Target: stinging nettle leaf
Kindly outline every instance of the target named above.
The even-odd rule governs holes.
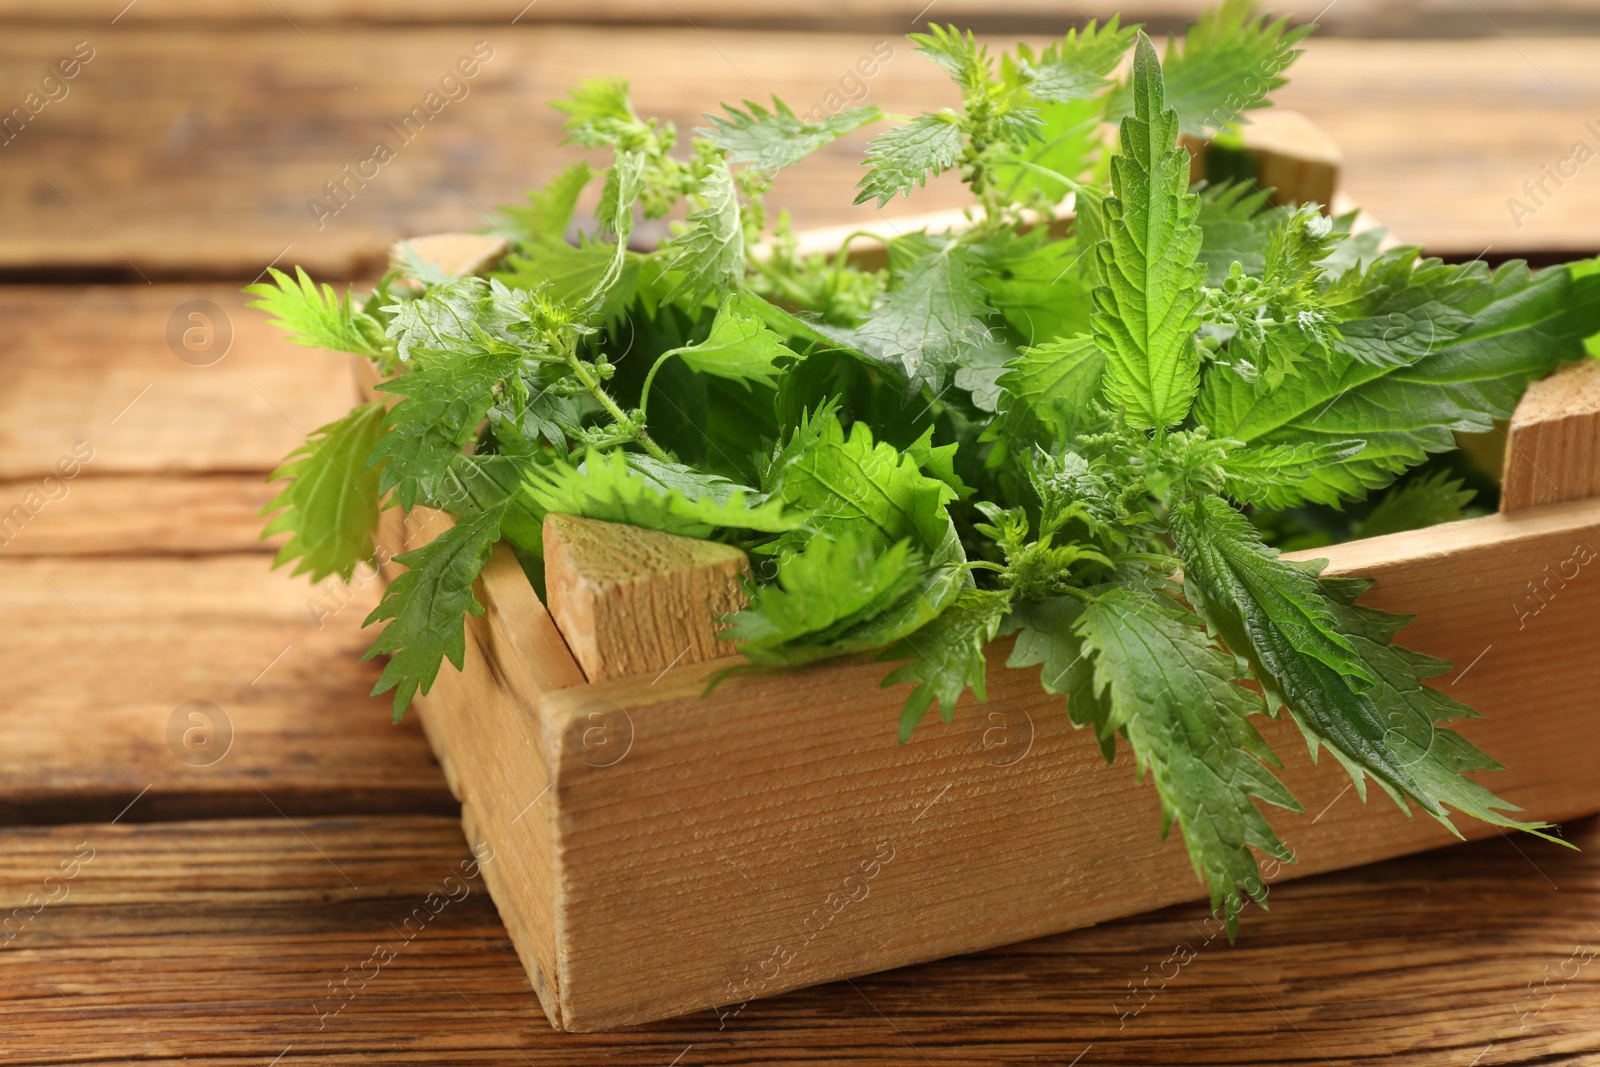
[[[850,108],[816,117],[820,108],[807,117],[798,116],[775,95],[771,111],[747,99],[744,110],[725,104],[726,117],[707,112],[706,117],[712,126],[694,131],[728,153],[728,161],[774,170],[794,164],[821,147],[844,135],[883,118],[882,110],[873,105]]]
[[[1204,268],[1197,262],[1202,236],[1196,221],[1200,208],[1199,198],[1188,193],[1188,153],[1177,144],[1177,114],[1164,104],[1161,71],[1153,45],[1140,33],[1133,66],[1134,113],[1123,120],[1120,134],[1123,151],[1111,161],[1113,195],[1104,201],[1105,240],[1096,248],[1102,285],[1094,291],[1093,336],[1106,355],[1105,391],[1110,402],[1122,408],[1130,426],[1165,429],[1183,421],[1198,387],[1200,360],[1195,340]]]
[[[898,194],[908,197],[913,188],[924,186],[931,174],[936,176],[957,163],[963,150],[963,138],[956,113],[944,111],[922,115],[905,124],[890,129],[871,142],[863,165],[872,169],[857,185],[856,205],[876,199],[878,207],[883,207]]]
[[[292,534],[273,559],[273,567],[298,559],[293,575],[308,572],[315,583],[334,573],[348,582],[358,564],[372,560],[380,510],[379,469],[367,467],[367,459],[382,433],[385,416],[384,404],[374,402],[356,407],[340,419],[317,429],[269,475],[268,482],[289,479],[289,484],[263,509],[262,514],[277,513],[263,530],[262,539],[284,532]]]
[[[666,301],[686,296],[688,304],[697,305],[712,297],[718,297],[736,287],[744,275],[745,253],[737,194],[732,176],[726,164],[718,161],[697,189],[704,205],[687,217],[685,229],[665,247],[674,250],[669,269],[682,274],[681,279],[667,295]]]

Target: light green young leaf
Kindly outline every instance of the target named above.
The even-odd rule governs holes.
[[[916,685],[905,701],[899,728],[899,742],[905,743],[930,707],[937,706],[944,721],[952,721],[956,703],[969,687],[980,701],[986,700],[986,673],[985,646],[993,640],[1011,602],[1008,591],[967,589],[935,619],[879,656],[880,661],[911,660],[892,671],[882,682],[883,688],[908,682]]]
[[[489,559],[493,544],[499,537],[503,505],[464,519],[421,548],[395,558],[409,569],[391,583],[382,601],[364,621],[364,625],[390,620],[364,657],[364,661],[385,653],[391,655],[371,694],[375,696],[394,689],[394,721],[398,722],[417,692],[428,693],[445,658],[459,670],[463,666],[465,615],[482,616],[484,609],[474,596],[473,583]]]
[[[670,269],[683,275],[666,299],[670,301],[686,295],[689,305],[698,305],[712,297],[718,297],[736,287],[744,275],[745,255],[737,194],[732,176],[726,164],[719,162],[709,172],[697,191],[704,205],[687,217],[685,230],[674,237],[666,247],[673,250]]]
[[[978,45],[974,34],[969,30],[964,34],[953,25],[942,27],[936,24],[929,24],[929,34],[913,33],[908,36],[919,53],[942,67],[965,92],[976,92],[985,86],[991,70],[986,47]]]
[[[993,344],[985,321],[993,314],[984,301],[986,296],[979,282],[983,266],[969,247],[951,244],[937,253],[918,258],[881,300],[854,335],[876,356],[900,366],[912,382],[926,382],[937,392],[942,389],[967,354]]]
[[[387,355],[383,326],[377,319],[352,304],[349,292],[340,298],[330,285],[323,284],[320,290],[302,268],[296,267],[296,280],[273,267],[268,272],[273,281],[248,285],[244,291],[259,298],[248,305],[264,310],[273,316],[273,324],[288,333],[290,341],[307,347],[331,349],[376,358]]]
[[[784,514],[782,503],[774,500],[761,501],[754,491],[715,475],[705,474],[678,464],[615,451],[590,453],[579,468],[557,463],[529,466],[524,473],[524,491],[540,513],[554,512],[634,525],[689,537],[706,538],[716,530],[733,529],[778,533],[794,529],[800,520]]]
[[[639,124],[630,102],[628,80],[616,77],[592,77],[583,80],[569,91],[569,98],[552,102],[552,107],[568,116],[563,127],[569,135],[567,139],[584,147],[596,147],[615,143]]]
[[[528,206],[513,205],[502,208],[501,213],[524,239],[537,243],[564,243],[564,235],[573,215],[577,200],[595,173],[588,163],[580,161],[566,167],[541,188],[527,192]]]
[[[644,190],[644,176],[648,158],[644,152],[625,151],[618,149],[613,165],[607,170],[597,217],[603,231],[614,234],[615,240],[610,260],[582,304],[582,311],[592,314],[610,306],[614,288],[624,275],[629,256],[627,245],[634,226],[634,206]]]
[[[1061,203],[1074,187],[1069,183],[1081,181],[1104,148],[1099,130],[1104,120],[1102,97],[1093,97],[1061,103],[1043,103],[1037,108],[1041,122],[1034,137],[1012,147],[1012,156],[994,165],[998,183],[1014,201],[1024,202],[1034,193],[1051,207]],[[1085,202],[1080,200],[1077,206],[1080,220],[1085,214]]]
[[[1038,444],[1052,451],[1064,446],[1096,419],[1094,405],[1099,395],[1106,357],[1088,334],[1081,334],[1027,349],[1007,365],[1007,372],[999,379],[1004,392],[1000,414],[985,438],[1008,442],[1012,449]]]
[[[317,429],[269,477],[268,482],[289,479],[288,485],[263,509],[262,514],[277,512],[262,532],[263,539],[286,531],[292,534],[273,560],[274,568],[294,559],[299,561],[292,574],[310,572],[313,583],[335,573],[348,582],[357,565],[372,558],[379,519],[379,469],[367,467],[367,460],[381,434],[384,421],[384,405],[376,402],[358,406],[338,420]]]
[[[786,347],[778,334],[767,328],[761,318],[738,296],[731,296],[724,300],[716,315],[709,335],[701,343],[668,350],[659,357],[657,363],[675,356],[695,371],[735,381],[754,382],[769,386],[775,385],[780,369],[777,361],[794,359],[794,353]],[[648,378],[644,392],[648,393]]]
[[[1021,345],[1039,345],[1089,331],[1093,287],[1089,282],[1084,258],[1073,240],[1050,240],[1048,231],[1044,227],[1020,236],[1009,230],[975,247],[986,269],[977,278],[986,295],[986,303],[1002,315],[1011,333]]]
[[[1112,196],[1104,202],[1106,238],[1097,249],[1102,286],[1095,291],[1094,336],[1107,358],[1105,385],[1109,400],[1122,408],[1131,426],[1163,429],[1183,421],[1198,386],[1200,361],[1195,339],[1204,270],[1197,262],[1202,236],[1196,221],[1200,199],[1188,193],[1188,153],[1177,145],[1177,115],[1164,101],[1161,69],[1150,41],[1140,33],[1134,65],[1134,113],[1121,122],[1122,153],[1112,159]]]
[[[936,113],[923,114],[907,123],[890,129],[876,138],[869,144],[864,165],[872,169],[857,185],[856,205],[875,199],[880,209],[898,194],[908,198],[912,189],[925,185],[930,173],[935,176],[955,165],[961,156],[963,141],[958,115],[946,110]]]
[[[765,169],[778,169],[798,162],[814,151],[844,135],[882,118],[883,112],[875,106],[848,108],[813,121],[798,116],[775,95],[771,112],[750,100],[745,101],[746,110],[723,104],[727,116],[705,114],[712,126],[694,131],[728,153],[729,162],[748,164]]]
[[[1036,57],[1027,45],[1018,45],[1019,64],[1027,75],[1025,83],[1029,92],[1040,100],[1060,103],[1094,97],[1109,83],[1108,75],[1118,64],[1132,42],[1139,26],[1119,27],[1119,16],[1114,15],[1102,28],[1092,19],[1080,32],[1075,29],[1047,47]]]

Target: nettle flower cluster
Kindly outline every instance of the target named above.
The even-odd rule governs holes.
[[[1443,723],[1472,712],[1423,682],[1448,666],[1392,643],[1406,619],[1357,605],[1362,582],[1320,579],[1317,566],[1283,561],[1274,546],[1401,529],[1458,516],[1470,494],[1443,463],[1456,431],[1482,431],[1509,414],[1526,383],[1583,354],[1583,338],[1600,331],[1600,281],[1591,268],[1444,265],[1306,205],[1277,207],[1249,184],[1193,184],[1180,135],[1206,136],[1265,103],[1304,32],[1255,17],[1251,3],[1227,0],[1160,56],[1136,27],[1092,23],[1042,49],[995,54],[952,27],[911,39],[959,85],[963,104],[896,121],[869,143],[858,200],[884,203],[954,169],[976,198],[967,227],[887,240],[887,270],[861,269],[849,252],[803,257],[785,217],[764,207],[774,172],[885,116],[872,106],[801,118],[781,102],[724,109],[680,151],[673,126],[636,116],[621,80],[588,80],[557,104],[576,145],[610,152],[592,225],[575,224],[575,206],[598,174],[577,162],[502,219],[517,247],[488,278],[450,278],[412,260],[360,302],[280,274],[251,292],[300,342],[369,356],[398,404],[367,404],[316,432],[276,475],[287,480],[269,529],[292,534],[279,556],[319,579],[369,558],[381,506],[444,508],[455,526],[415,552],[369,622],[386,624],[369,655],[389,654],[377,691],[394,690],[396,718],[448,659],[459,667],[475,578],[496,541],[509,542],[540,585],[541,520],[554,511],[739,545],[755,564],[748,605],[727,620],[750,670],[788,669],[845,656],[892,662],[883,684],[906,687],[902,739],[935,707],[947,721],[965,692],[984,698],[986,645],[1010,635],[1009,665],[1031,670],[1111,757],[1127,744],[1232,925],[1244,895],[1261,896],[1255,853],[1290,858],[1258,802],[1298,810],[1253,719],[1288,712],[1314,755],[1326,749],[1353,777],[1447,822],[1451,809],[1507,827],[1514,808],[1466,775],[1497,765]],[[638,217],[677,219],[654,251],[628,248]]]

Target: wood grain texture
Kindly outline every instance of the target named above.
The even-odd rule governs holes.
[[[556,1034],[543,1019],[482,884],[504,861],[496,854],[466,878],[475,857],[451,819],[404,817],[258,820],[0,830],[0,915],[24,905],[32,892],[56,898],[0,943],[0,988],[8,1062],[35,1067],[131,1061],[163,1067],[236,1067],[240,1064],[491,1064],[526,1067],[769,1065],[935,1064],[956,1067],[1037,1064],[1196,1064],[1277,1067],[1292,1063],[1426,1067],[1591,1064],[1600,1055],[1598,962],[1577,963],[1600,942],[1600,828],[1592,819],[1567,827],[1580,852],[1500,839],[1272,887],[1269,911],[1249,908],[1236,946],[1214,933],[1201,906],[1185,905],[1064,935],[799,992],[770,1000],[606,1035]],[[830,940],[869,936],[877,909],[893,906],[877,889],[826,933]],[[327,987],[350,979],[341,1009]],[[395,958],[373,967],[379,944]],[[61,878],[79,854],[76,877]]]
[[[643,674],[732,655],[735,646],[718,638],[720,618],[744,605],[743,580],[750,570],[744,553],[735,547],[620,524],[552,514],[544,518],[543,537],[547,598],[550,611],[587,678],[594,681]]]
[[[294,346],[258,311],[247,308],[237,286],[134,286],[65,287],[0,286],[0,314],[8,328],[0,351],[0,370],[7,387],[0,391],[0,480],[33,481],[56,471],[78,445],[93,452],[80,475],[269,472],[309,431],[347,412],[352,397],[347,357]],[[202,366],[179,358],[167,341],[168,327],[176,320],[180,332],[194,323],[179,311],[194,301],[208,301],[213,310],[196,310],[214,319],[213,350],[187,353]],[[227,331],[232,345],[219,355]]]
[[[933,723],[899,746],[891,729],[904,693],[879,688],[883,666],[864,662],[732,679],[706,695],[708,677],[733,659],[549,692],[469,659],[464,675],[442,675],[428,704],[430,725],[435,701],[472,706],[480,726],[451,736],[430,734],[447,764],[487,761],[457,780],[526,783],[483,790],[471,799],[482,835],[504,853],[496,827],[548,786],[552,851],[529,859],[550,873],[495,893],[509,926],[540,927],[553,883],[556,971],[538,987],[551,1019],[571,1031],[603,1029],[1038,936],[1194,898],[1201,893],[1178,837],[1161,842],[1155,792],[1136,783],[1128,751],[1108,772],[1091,737],[1072,728],[1033,672],[1005,669],[1006,642],[991,648],[988,704],[963,703],[953,724]],[[1600,501],[1578,501],[1342,545],[1316,554],[1332,559],[1329,572],[1375,579],[1368,603],[1420,615],[1401,637],[1409,647],[1457,662],[1456,673],[1436,682],[1484,715],[1459,729],[1509,767],[1491,787],[1534,817],[1560,821],[1600,809],[1600,784],[1591,765],[1600,730],[1591,708],[1600,662],[1571,649],[1600,620],[1600,600],[1588,586]],[[1262,730],[1286,764],[1285,780],[1307,808],[1303,815],[1273,814],[1274,825],[1298,856],[1285,878],[1355,865],[1448,843],[1450,835],[1432,820],[1407,818],[1385,799],[1337,805],[1351,784],[1335,760],[1311,765],[1294,726],[1280,719]],[[547,622],[520,573],[504,567],[482,583],[486,602],[517,597],[526,626]],[[817,940],[864,887],[883,903],[843,941]],[[485,742],[509,729],[529,730],[536,715],[545,766],[530,775],[516,745]],[[1468,837],[1497,833],[1492,827],[1459,820]]]
[[[1507,432],[1500,509],[1504,513],[1530,506],[1600,496],[1600,361],[1588,359],[1562,368],[1545,380],[1531,384],[1515,410]]]
[[[312,25],[322,22],[462,23],[602,23],[758,27],[767,29],[906,30],[932,17],[995,30],[1054,32],[1117,12],[1164,32],[1183,27],[1209,4],[1206,0],[1082,0],[1065,9],[1049,0],[945,0],[934,13],[925,10],[920,0],[847,0],[822,6],[794,1],[736,4],[723,0],[609,0],[605,3],[547,0],[523,8],[503,0],[468,0],[444,6],[427,0],[276,0],[273,9],[244,7],[228,0],[142,0],[119,17],[118,24],[183,20],[278,22],[281,18]],[[1428,37],[1493,36],[1499,28],[1516,37],[1541,32],[1597,32],[1600,18],[1587,0],[1349,0],[1330,6],[1323,0],[1277,0],[1268,8],[1302,22],[1317,18],[1323,33],[1364,37],[1403,36]],[[124,8],[120,0],[61,0],[45,7],[25,0],[0,1],[0,19],[23,21],[87,20],[108,22]]]
[[[39,478],[0,482],[0,561],[26,556],[71,555],[141,557],[275,552],[285,535],[262,541],[260,511],[278,492],[259,474],[97,476],[87,473],[75,479]],[[39,506],[38,512],[27,512],[29,502]],[[28,514],[19,524],[18,506]]]
[[[639,108],[691,129],[716,102],[777,93],[802,112],[825,101],[877,41],[888,41],[894,56],[863,84],[865,101],[902,114],[955,103],[954,89],[938,68],[916,57],[895,31],[782,35],[678,26],[647,30],[524,25],[429,27],[325,25],[301,33],[286,24],[205,27],[120,23],[63,101],[47,106],[5,150],[17,166],[0,175],[0,268],[94,270],[125,277],[218,274],[249,280],[274,260],[335,278],[375,272],[395,238],[471,227],[581,153],[557,148],[560,116],[545,104],[584,75],[628,73]],[[1411,239],[1444,254],[1600,250],[1600,186],[1583,168],[1531,215],[1512,214],[1507,202],[1585,141],[1600,149],[1600,137],[1586,129],[1600,84],[1590,39],[1530,38],[1509,42],[1498,35],[1468,42],[1314,40],[1278,102],[1304,112],[1346,150],[1345,185],[1355,198]],[[783,175],[772,195],[801,228],[877,220],[872,207],[850,205],[869,131],[860,131]],[[0,38],[0,90],[19,100],[73,39],[99,30],[16,25]],[[387,125],[407,115],[479,39],[496,49],[463,98],[449,104],[406,144]],[[380,139],[396,152],[369,180],[348,185],[344,207],[318,220],[307,205],[371,157]],[[912,214],[966,203],[953,174],[886,212]],[[1493,130],[1493,136],[1462,138],[1463,128]]]
[[[246,814],[406,811],[451,812],[453,803],[416,722],[391,727],[385,701],[366,697],[380,668],[359,661],[371,637],[360,625],[380,594],[376,578],[348,589],[335,581],[318,586],[270,570],[262,553],[177,558],[6,558],[0,549],[0,614],[11,621],[0,656],[7,696],[0,710],[0,823],[107,820],[138,796],[129,820]],[[191,720],[184,708],[192,701],[209,701],[221,710],[203,710],[209,720]],[[203,741],[225,746],[230,729],[233,740],[215,759],[198,747]]]

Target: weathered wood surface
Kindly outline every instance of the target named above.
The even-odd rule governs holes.
[[[353,392],[347,357],[292,345],[258,311],[248,308],[238,285],[141,285],[76,288],[0,286],[0,318],[7,331],[0,352],[0,478],[9,483],[36,482],[72,458],[79,443],[92,454],[69,485],[105,474],[267,473],[312,430],[348,410]],[[211,350],[182,347],[190,362],[177,356],[166,335],[176,313],[194,301],[208,301],[216,310],[196,310],[216,320]],[[24,484],[7,485],[6,509],[28,491]],[[217,358],[227,329],[232,329],[232,346]],[[184,314],[177,314],[184,328],[200,326]]]
[[[267,569],[269,557],[259,553],[119,559],[90,555],[9,559],[0,548],[0,615],[9,621],[0,659],[7,697],[0,706],[0,823],[107,820],[142,793],[129,818],[399,811],[449,812],[455,808],[417,723],[390,726],[385,700],[367,698],[379,666],[358,662],[371,638],[359,626],[379,595],[376,579],[348,590],[333,582],[321,588]],[[193,721],[184,705],[205,700],[221,708]]]
[[[1516,409],[1506,434],[1505,462],[1500,511],[1509,512],[1535,505],[1600,496],[1600,361],[1590,359],[1561,369],[1549,378],[1531,385]]]
[[[211,1066],[372,1062],[586,1067],[590,1065],[907,1064],[1208,1064],[1578,1065],[1600,1058],[1600,986],[1593,957],[1600,942],[1600,827],[1592,819],[1567,828],[1581,853],[1524,840],[1484,842],[1272,888],[1269,912],[1250,907],[1238,944],[1230,947],[1192,904],[1065,935],[809,990],[773,1000],[605,1035],[555,1034],[543,1017],[479,878],[463,878],[475,859],[452,819],[408,817],[287,820],[261,820],[0,830],[0,902],[8,915],[35,893],[55,899],[0,943],[0,1009],[5,1013],[7,1063],[35,1065],[130,1063]],[[893,905],[878,891],[829,936],[870,937],[869,907]],[[329,982],[348,989],[338,1014]]]
[[[854,94],[901,114],[955,101],[949,80],[893,33],[780,34],[676,26],[647,30],[516,24],[439,27],[322,25],[307,31],[269,21],[245,26],[11,25],[0,38],[0,85],[19,100],[66,48],[79,38],[99,42],[65,99],[47,105],[4,149],[14,166],[0,173],[0,269],[25,276],[37,268],[102,272],[136,282],[165,275],[254,277],[271,262],[300,263],[329,278],[374,272],[398,237],[472,227],[576,155],[558,150],[560,116],[545,104],[582,76],[626,72],[640,107],[689,129],[718,101],[778,93],[802,112]],[[1468,257],[1534,250],[1600,251],[1600,185],[1575,161],[1565,165],[1572,178],[1532,203],[1523,187],[1571,158],[1577,141],[1600,150],[1600,135],[1587,128],[1600,85],[1593,38],[1505,38],[1495,35],[1463,42],[1313,40],[1279,102],[1304,112],[1344,147],[1346,190],[1401,233],[1437,252]],[[876,220],[872,207],[851,207],[866,130],[829,147],[782,177],[772,197],[803,227]],[[495,50],[466,88],[406,143],[392,129],[479,40]],[[949,175],[892,211],[914,213],[964,204],[964,193]],[[868,79],[851,73],[879,40],[895,51]],[[382,140],[395,158],[351,179]],[[343,202],[329,198],[325,182],[347,183]],[[319,199],[334,214],[314,215],[308,202]],[[1521,197],[1529,211],[1511,211],[1511,198]]]
[[[820,6],[792,0],[735,5],[724,0],[610,0],[602,4],[570,0],[469,0],[444,6],[427,0],[277,0],[272,9],[251,10],[225,0],[93,0],[60,0],[47,6],[24,0],[0,0],[0,18],[21,21],[76,20],[127,23],[191,20],[310,24],[345,21],[382,23],[475,22],[486,24],[559,22],[718,27],[837,30],[883,29],[901,32],[933,19],[1010,32],[1049,32],[1117,12],[1162,31],[1181,28],[1209,4],[1204,0],[1082,0],[1065,7],[1050,0],[946,0],[930,10],[922,0],[852,0]],[[1431,37],[1490,36],[1501,30],[1513,36],[1558,32],[1596,32],[1600,19],[1588,0],[1351,0],[1329,5],[1325,0],[1276,0],[1269,8],[1301,22],[1317,19],[1324,33],[1366,37],[1395,36]]]

